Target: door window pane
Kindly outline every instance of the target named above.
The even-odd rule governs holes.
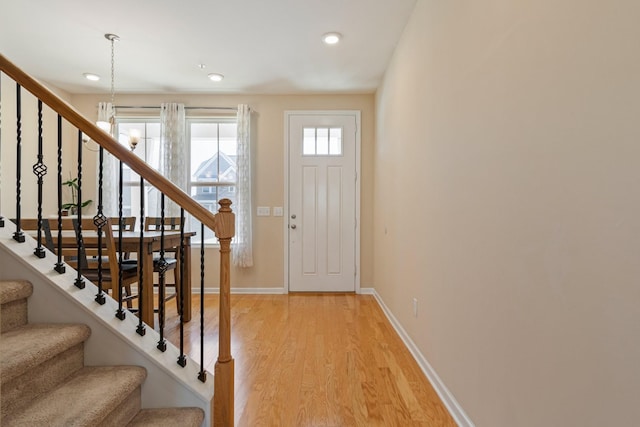
[[[342,128],[331,128],[329,132],[329,155],[336,156],[342,155]]]
[[[315,133],[315,128],[303,128],[303,156],[316,155],[315,140],[316,140]]]
[[[342,128],[310,127],[305,127],[303,130],[303,143],[302,152],[303,156],[341,156],[343,152],[342,141]]]

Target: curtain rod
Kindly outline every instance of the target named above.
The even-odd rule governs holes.
[[[237,111],[237,107],[185,107],[185,110],[193,110],[197,109],[202,110],[228,110]],[[117,105],[113,108],[120,109],[160,109],[160,106],[119,106]]]

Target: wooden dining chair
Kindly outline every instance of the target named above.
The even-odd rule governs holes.
[[[117,231],[121,225],[123,227],[123,231],[135,231],[135,227],[137,218],[134,216],[125,216],[121,218],[117,217],[111,217],[110,220],[112,226],[112,230]]]
[[[65,263],[74,268],[81,268],[81,274],[87,279],[98,285],[99,277],[99,266],[101,261],[102,285],[104,291],[110,291],[113,298],[118,299],[118,287],[120,268],[117,246],[113,234],[113,226],[111,220],[107,218],[106,223],[101,230],[102,235],[101,244],[101,257],[99,258],[98,244],[92,238],[89,244],[88,239],[80,235],[77,218],[63,218],[61,225],[63,231],[74,231],[75,239],[73,245],[68,242],[63,247],[62,254],[65,258]],[[122,262],[122,285],[124,293],[123,301],[126,302],[128,308],[132,307],[131,301],[138,296],[131,293],[131,284],[138,282],[138,272],[137,263],[130,264]],[[90,232],[97,237],[99,230],[91,218],[81,219],[82,234],[87,236]],[[49,220],[51,228],[57,229],[58,225],[57,220]]]
[[[176,305],[178,313],[180,313],[180,290],[179,286],[180,280],[180,273],[178,267],[178,263],[177,254],[180,248],[165,248],[164,253],[164,257],[167,264],[167,271],[172,271],[174,280],[173,283],[167,283],[165,279],[165,288],[170,287],[174,287],[174,292],[169,295],[165,295],[165,302],[172,299],[176,298]],[[162,221],[161,217],[145,217],[145,231],[161,231],[162,227]],[[164,231],[176,231],[180,230],[181,224],[181,217],[164,217]],[[160,273],[160,255],[156,252],[154,255],[154,273]],[[154,286],[159,287],[160,283],[154,283]]]
[[[111,217],[110,219],[113,232],[117,234],[120,227],[122,227],[122,231],[130,232],[135,231],[135,227],[137,219],[135,216],[126,216],[121,218],[117,217]],[[123,260],[130,260],[130,252],[123,252]],[[117,252],[117,246],[116,249]]]
[[[41,222],[41,233],[42,231],[41,239],[42,237],[41,245],[45,247],[51,251],[51,252],[55,252],[52,237],[51,231],[49,225],[49,221],[44,218]],[[35,234],[38,229],[38,218],[20,218],[20,225],[22,230],[31,234]],[[11,222],[15,224],[16,220],[11,218]]]

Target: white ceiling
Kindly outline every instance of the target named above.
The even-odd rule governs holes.
[[[117,93],[272,93],[285,94],[308,93],[371,93],[378,86],[398,40],[417,0],[184,0],[180,2],[173,0],[2,0],[0,7],[0,53],[30,74],[71,93],[91,93],[108,92],[110,83],[110,42],[103,37],[107,33],[116,33],[122,40],[115,45],[115,84]],[[326,46],[321,41],[322,33],[337,31],[343,34],[343,41],[337,46]],[[213,84],[206,75],[213,72],[225,75],[223,82]],[[102,78],[99,82],[90,82],[81,75],[86,72],[99,74]],[[206,68],[200,69],[197,64],[206,64]]]

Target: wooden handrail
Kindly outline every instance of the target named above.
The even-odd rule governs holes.
[[[213,230],[215,226],[215,215],[206,209],[187,194],[133,153],[82,115],[76,109],[56,95],[51,91],[0,54],[0,70],[6,74],[81,131],[128,166],[156,188],[191,214],[209,228]]]

